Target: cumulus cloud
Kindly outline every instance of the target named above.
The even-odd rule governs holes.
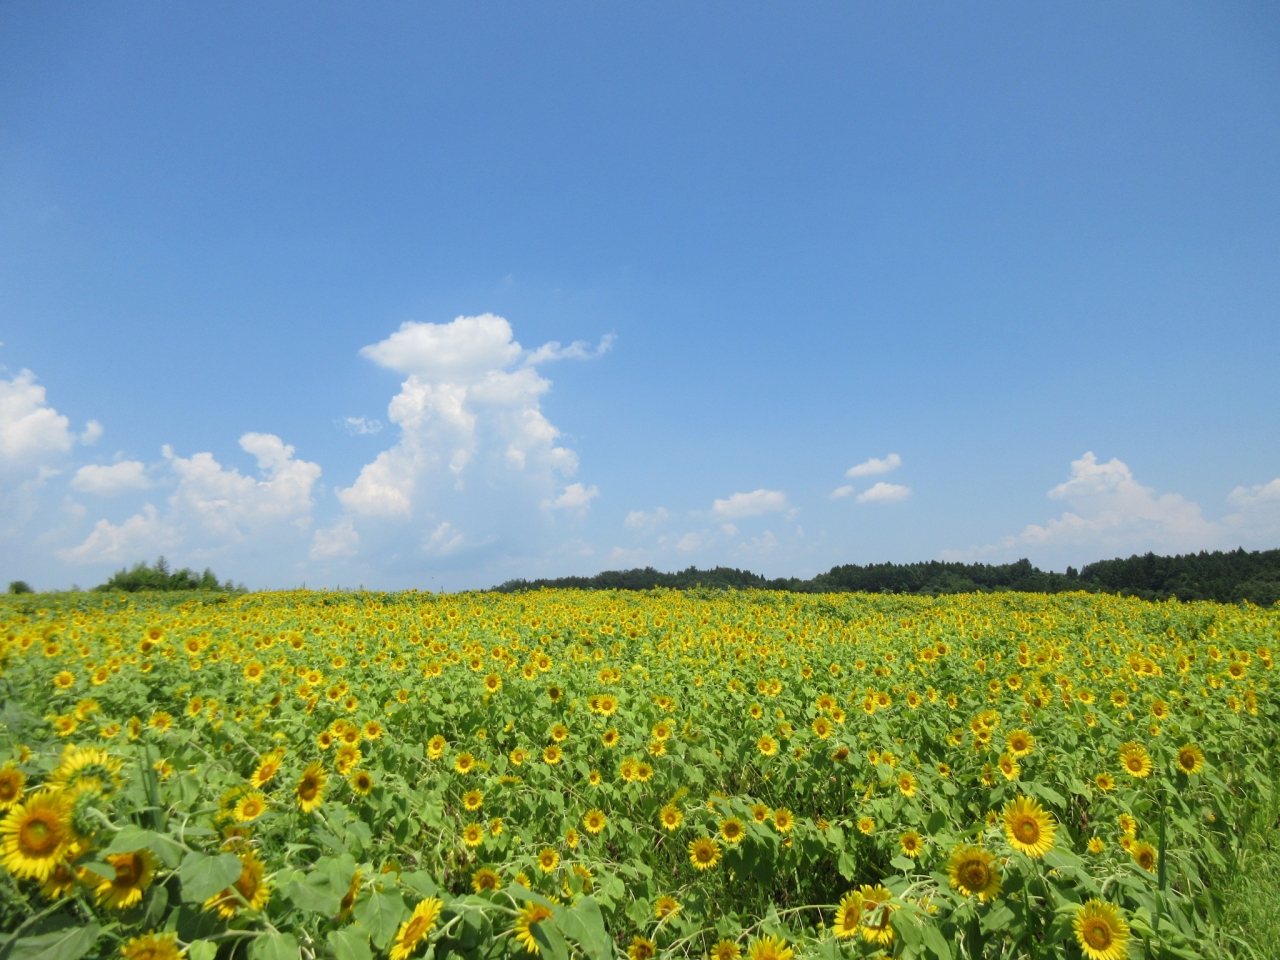
[[[242,449],[256,458],[261,477],[244,476],[236,468],[226,469],[207,451],[188,458],[178,457],[168,445],[162,450],[176,485],[162,516],[153,504],[146,504],[141,511],[118,525],[101,519],[84,542],[57,552],[62,559],[75,563],[117,562],[159,549],[215,550],[230,545],[253,542],[286,524],[304,530],[309,523],[313,505],[312,490],[322,471],[317,464],[295,458],[295,449],[271,434],[245,433],[239,441]]]
[[[910,488],[904,485],[892,484],[880,481],[867,490],[857,495],[856,502],[861,503],[889,503],[900,502],[909,498],[912,492]]]
[[[600,493],[595,485],[586,488],[582,483],[574,483],[567,486],[561,495],[552,500],[543,501],[543,506],[548,509],[570,511],[582,514],[588,510],[590,501]]]
[[[855,493],[855,487],[851,485],[844,485],[832,491],[831,495],[831,499],[840,499],[845,498]]]
[[[37,384],[35,375],[29,370],[23,370],[10,380],[0,380],[0,467],[18,468],[44,464],[57,457],[69,453],[77,438],[70,430],[70,420],[48,405],[45,388]]]
[[[309,559],[319,561],[324,561],[350,558],[358,553],[360,542],[359,536],[350,517],[343,517],[332,526],[316,530],[309,551]]]
[[[789,505],[785,492],[758,489],[754,491],[736,493],[725,499],[717,499],[713,501],[712,513],[719,518],[730,520],[762,515],[767,513],[788,511]]]
[[[133,491],[144,490],[151,487],[151,481],[147,475],[145,465],[138,461],[125,460],[109,465],[87,465],[80,467],[70,483],[71,488],[78,492],[110,497]]]
[[[891,452],[885,459],[871,458],[847,470],[845,475],[850,478],[856,478],[890,472],[901,466],[902,461],[900,455]]]
[[[462,533],[458,531],[448,522],[441,522],[432,532],[423,545],[424,551],[430,554],[442,556],[453,552],[463,545],[465,539]]]

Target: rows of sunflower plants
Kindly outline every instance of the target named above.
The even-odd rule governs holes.
[[[1280,704],[1270,683],[1280,610],[1206,604],[1158,604],[1098,595],[920,597],[658,592],[627,594],[545,591],[525,594],[357,594],[302,592],[184,599],[155,595],[29,595],[0,602],[0,960],[394,960],[459,958],[792,960],[888,956],[939,960],[1189,958],[1234,955],[1211,878],[1230,871],[1242,823],[1270,801],[1277,774],[1273,740]]]

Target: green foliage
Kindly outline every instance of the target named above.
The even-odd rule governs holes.
[[[26,594],[34,592],[32,587],[26,581],[20,580],[10,582],[8,590],[9,594]]]
[[[649,568],[603,572],[591,577],[578,576],[535,580],[511,580],[493,589],[503,592],[543,589],[630,590],[711,588],[716,589],[764,589],[803,593],[841,593],[850,592],[934,595],[1012,591],[1030,593],[1096,592],[1133,596],[1148,600],[1207,600],[1231,603],[1246,601],[1265,607],[1280,601],[1280,550],[1246,552],[1242,549],[1165,557],[1149,554],[1092,563],[1078,570],[1069,566],[1065,574],[1042,571],[1025,558],[1009,564],[955,563],[935,561],[907,564],[841,565],[806,581],[795,578],[768,579],[746,570],[722,567],[704,571],[693,567],[672,574]]]
[[[207,568],[199,575],[189,568],[171,571],[165,558],[160,556],[153,567],[142,561],[130,569],[121,569],[105,583],[95,587],[95,591],[122,591],[127,592],[150,591],[178,591],[201,590],[220,592],[244,592],[244,585],[237,586],[230,580],[221,584],[211,569]],[[11,592],[23,592],[13,590],[11,584]]]

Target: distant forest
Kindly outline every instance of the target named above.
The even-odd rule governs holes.
[[[1153,600],[1210,600],[1222,602],[1248,601],[1264,607],[1280,601],[1280,550],[1246,552],[1241,550],[1173,556],[1146,555],[1100,561],[1062,573],[1041,571],[1026,559],[1007,564],[929,562],[902,564],[841,565],[807,580],[792,578],[768,579],[746,570],[725,567],[703,570],[692,567],[672,574],[651,568],[603,572],[594,576],[509,581],[492,589],[506,593],[544,588],[571,588],[589,590],[644,590],[656,588],[768,589],[804,593],[863,592],[935,595],[972,592],[1015,591],[1037,593],[1056,593],[1074,591],[1104,592]]]

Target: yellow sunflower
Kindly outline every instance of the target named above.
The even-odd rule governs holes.
[[[627,949],[628,960],[651,960],[656,954],[656,944],[651,940],[640,935],[635,935],[632,942]]]
[[[205,901],[204,908],[209,911],[215,911],[224,919],[232,919],[243,909],[261,910],[270,898],[271,888],[264,878],[266,869],[254,851],[250,850],[240,855],[242,868],[239,878],[229,887]]]
[[[483,867],[474,872],[471,879],[472,888],[475,893],[500,889],[502,883],[500,875],[491,868]]]
[[[121,954],[124,960],[180,960],[185,954],[185,950],[180,950],[177,946],[175,933],[153,933],[131,939],[121,947]]]
[[[948,862],[947,871],[951,886],[966,896],[977,895],[984,902],[989,902],[999,896],[1001,888],[1001,877],[994,855],[979,847],[961,844],[953,850]]]
[[[583,825],[586,830],[593,835],[598,834],[604,829],[607,824],[607,819],[604,813],[598,809],[592,809],[585,814],[583,820]]]
[[[690,861],[695,868],[701,871],[707,870],[713,867],[719,862],[721,855],[721,848],[715,840],[705,837],[698,837],[688,843],[688,850]]]
[[[794,954],[791,948],[786,945],[785,939],[771,936],[764,936],[751,941],[748,952],[749,960],[793,960]]]
[[[551,873],[556,869],[560,861],[560,857],[557,851],[553,848],[549,847],[545,847],[538,853],[538,860],[539,868],[545,873]]]
[[[735,845],[743,839],[745,835],[745,827],[741,820],[736,817],[730,817],[721,822],[719,826],[719,832],[722,839],[729,845]]]
[[[708,960],[740,960],[741,956],[741,949],[736,942],[728,939],[721,939],[710,949]]]
[[[863,901],[863,915],[862,934],[865,941],[886,947],[893,942],[895,934],[890,921],[891,915],[898,907],[890,902],[892,894],[882,885],[862,885],[859,892]]]
[[[913,858],[917,857],[923,852],[925,844],[922,836],[916,830],[909,830],[900,835],[900,846],[905,856]]]
[[[1056,826],[1049,813],[1042,808],[1037,800],[1022,795],[1005,805],[1002,813],[1006,836],[1014,849],[1034,858],[1043,857],[1054,845]]]
[[[1144,870],[1148,872],[1154,872],[1157,864],[1158,853],[1155,847],[1144,841],[1136,841],[1129,846],[1128,851],[1135,862]]]
[[[1177,755],[1177,764],[1180,771],[1187,775],[1200,773],[1203,769],[1205,761],[1203,752],[1198,745],[1191,743],[1179,748]]]
[[[788,833],[794,828],[796,821],[794,814],[788,808],[777,808],[774,812],[772,817],[774,828],[779,832],[784,834]]]
[[[0,769],[0,812],[7,810],[20,800],[24,792],[26,780],[25,774],[10,763]]]
[[[148,849],[133,852],[105,856],[107,864],[114,868],[115,876],[110,879],[102,878],[95,888],[98,903],[109,908],[123,910],[140,902],[144,891],[151,883],[155,875],[156,859]]]
[[[408,920],[401,923],[393,941],[389,954],[390,960],[404,960],[412,954],[419,944],[434,929],[443,906],[442,900],[438,898],[428,898],[419,902]]]
[[[516,939],[526,952],[536,955],[540,955],[540,946],[535,935],[535,925],[552,919],[553,914],[550,908],[543,905],[527,902],[523,908],[518,913],[514,928]]]
[[[233,815],[238,822],[246,822],[256,819],[266,812],[268,806],[266,797],[260,791],[252,791],[240,798],[234,808]]]
[[[295,794],[299,806],[304,813],[310,813],[319,807],[323,802],[325,789],[328,779],[327,774],[318,762],[313,762],[304,771],[295,788]]]
[[[1092,899],[1076,909],[1073,925],[1077,941],[1088,960],[1125,960],[1128,954],[1129,927],[1115,904]]]
[[[1126,773],[1136,778],[1144,778],[1149,776],[1153,768],[1152,759],[1144,746],[1136,742],[1131,741],[1123,745],[1120,749],[1120,756],[1121,764]]]
[[[362,770],[358,770],[350,776],[349,782],[353,792],[362,797],[367,796],[371,791],[374,785],[374,778],[368,771]]]
[[[3,866],[19,879],[34,879],[42,882],[47,879],[63,856],[74,837],[69,821],[69,812],[62,794],[56,791],[46,789],[32,795],[23,802],[12,804],[0,825],[0,854]]]
[[[673,804],[668,804],[659,811],[659,819],[662,826],[669,831],[673,831],[679,827],[682,823],[684,818],[683,812]]]
[[[857,891],[852,891],[843,897],[837,908],[833,925],[835,936],[840,939],[847,939],[856,936],[860,932],[863,907],[861,894]]]
[[[281,748],[263,755],[253,774],[249,778],[252,785],[259,788],[263,786],[271,780],[279,770],[285,753]]]
[[[469,847],[475,847],[480,845],[484,839],[484,828],[479,824],[474,823],[466,825],[462,832],[462,837],[465,844]]]

